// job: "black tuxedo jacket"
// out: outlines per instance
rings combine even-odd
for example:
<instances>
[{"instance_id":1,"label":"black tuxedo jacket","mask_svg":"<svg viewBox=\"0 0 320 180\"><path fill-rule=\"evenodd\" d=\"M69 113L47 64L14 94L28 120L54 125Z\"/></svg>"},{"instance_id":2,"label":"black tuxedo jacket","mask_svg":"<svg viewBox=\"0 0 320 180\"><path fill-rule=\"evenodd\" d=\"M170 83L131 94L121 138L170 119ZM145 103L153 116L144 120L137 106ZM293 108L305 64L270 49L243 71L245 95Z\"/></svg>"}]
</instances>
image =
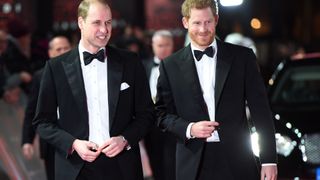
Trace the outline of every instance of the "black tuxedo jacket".
<instances>
[{"instance_id":1,"label":"black tuxedo jacket","mask_svg":"<svg viewBox=\"0 0 320 180\"><path fill-rule=\"evenodd\" d=\"M35 115L40 85L41 77L42 77L43 69L39 69L33 76L32 81L32 87L31 92L29 96L24 119L22 129L22 145L26 143L34 144L33 143L36 134L35 130L32 125L32 121ZM40 157L43 159L49 159L48 156L50 156L49 152L49 148L52 148L48 143L41 138L40 139Z\"/></svg>"},{"instance_id":2,"label":"black tuxedo jacket","mask_svg":"<svg viewBox=\"0 0 320 180\"><path fill-rule=\"evenodd\" d=\"M246 48L217 41L217 58L216 71L215 94L215 120L221 124L218 131L225 157L231 170L230 174L236 179L251 179L257 175L258 171L258 167L251 149L249 126L247 120L245 110L247 101L251 114L252 119L258 131L260 140L260 161L263 163L276 163L276 154L273 122L264 85L259 73L255 57L252 51ZM186 139L186 130L189 123L210 119L207 110L203 96L190 46L188 45L160 63L160 76L158 81L156 109L158 117L159 126L163 129L175 134L178 138L176 158L177 169L177 180L195 180L199 166L202 156L202 152L205 140L201 139Z\"/></svg>"},{"instance_id":3,"label":"black tuxedo jacket","mask_svg":"<svg viewBox=\"0 0 320 180\"><path fill-rule=\"evenodd\" d=\"M75 139L87 140L89 135L88 114L83 78L82 74L78 48L76 48L63 55L48 61L45 67L41 83L36 114L33 124L35 125L40 136L54 146L56 149L55 157L56 179L75 179L83 165L84 161L74 151L70 156L70 150ZM138 142L148 131L153 121L153 103L151 99L147 80L143 66L136 55L131 53L107 46L106 48L108 73L108 92L110 136L114 136L123 135L131 146L131 150L122 152L114 158L118 161L123 177L128 180L137 179L142 179L141 163ZM126 82L130 87L124 90L120 90L121 83ZM57 112L57 107L59 112L59 119L54 118Z\"/></svg>"}]
</instances>

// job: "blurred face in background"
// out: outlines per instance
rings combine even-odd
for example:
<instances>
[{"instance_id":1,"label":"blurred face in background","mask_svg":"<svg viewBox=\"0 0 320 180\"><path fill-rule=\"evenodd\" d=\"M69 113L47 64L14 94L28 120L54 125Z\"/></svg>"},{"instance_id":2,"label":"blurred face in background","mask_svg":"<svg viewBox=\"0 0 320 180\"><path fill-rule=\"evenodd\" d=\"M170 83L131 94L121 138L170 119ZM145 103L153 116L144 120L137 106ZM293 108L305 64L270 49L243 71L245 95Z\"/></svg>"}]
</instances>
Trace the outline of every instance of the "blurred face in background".
<instances>
[{"instance_id":1,"label":"blurred face in background","mask_svg":"<svg viewBox=\"0 0 320 180\"><path fill-rule=\"evenodd\" d=\"M210 45L213 41L215 36L216 31L216 27L218 20L218 15L214 14L211 9L210 7L209 7L201 9L193 8L190 11L190 16L189 18L185 17L183 17L182 21L185 28L188 29L188 33L190 37L190 39L193 45L200 49L204 49Z\"/></svg>"},{"instance_id":2,"label":"blurred face in background","mask_svg":"<svg viewBox=\"0 0 320 180\"><path fill-rule=\"evenodd\" d=\"M110 7L108 5L98 2L92 2L89 7L86 17L79 16L78 19L78 24L81 31L81 40L83 44L84 47L92 53L94 53L98 51L101 47L105 47L107 44L111 36L112 24L112 16Z\"/></svg>"},{"instance_id":3,"label":"blurred face in background","mask_svg":"<svg viewBox=\"0 0 320 180\"><path fill-rule=\"evenodd\" d=\"M161 36L157 36L152 39L152 46L154 55L160 59L161 60L165 59L167 57L172 54L174 46L173 39L170 37Z\"/></svg>"},{"instance_id":4,"label":"blurred face in background","mask_svg":"<svg viewBox=\"0 0 320 180\"><path fill-rule=\"evenodd\" d=\"M69 41L66 37L60 36L53 38L49 43L49 47L48 54L50 58L53 58L62 54L70 50L71 50L71 46Z\"/></svg>"}]
</instances>

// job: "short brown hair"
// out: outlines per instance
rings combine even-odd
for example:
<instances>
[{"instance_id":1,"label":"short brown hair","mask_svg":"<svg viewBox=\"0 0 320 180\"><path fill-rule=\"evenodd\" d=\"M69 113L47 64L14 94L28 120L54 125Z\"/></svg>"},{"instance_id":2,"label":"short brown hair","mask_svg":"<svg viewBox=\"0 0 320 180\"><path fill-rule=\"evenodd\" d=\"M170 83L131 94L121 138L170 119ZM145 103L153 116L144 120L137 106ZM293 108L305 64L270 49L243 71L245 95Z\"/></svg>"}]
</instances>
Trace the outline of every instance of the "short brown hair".
<instances>
[{"instance_id":1,"label":"short brown hair","mask_svg":"<svg viewBox=\"0 0 320 180\"><path fill-rule=\"evenodd\" d=\"M104 5L109 6L107 0L82 0L80 4L79 3L78 12L78 17L83 17L81 18L86 19L87 15L88 15L88 11L91 4L95 3L99 2L97 3L106 4Z\"/></svg>"},{"instance_id":2,"label":"short brown hair","mask_svg":"<svg viewBox=\"0 0 320 180\"><path fill-rule=\"evenodd\" d=\"M216 0L185 0L183 4L182 3L181 12L183 16L184 17L189 18L190 16L190 12L192 8L200 9L204 9L205 8L210 7L212 11L212 13L217 15L218 13L218 5Z\"/></svg>"}]
</instances>

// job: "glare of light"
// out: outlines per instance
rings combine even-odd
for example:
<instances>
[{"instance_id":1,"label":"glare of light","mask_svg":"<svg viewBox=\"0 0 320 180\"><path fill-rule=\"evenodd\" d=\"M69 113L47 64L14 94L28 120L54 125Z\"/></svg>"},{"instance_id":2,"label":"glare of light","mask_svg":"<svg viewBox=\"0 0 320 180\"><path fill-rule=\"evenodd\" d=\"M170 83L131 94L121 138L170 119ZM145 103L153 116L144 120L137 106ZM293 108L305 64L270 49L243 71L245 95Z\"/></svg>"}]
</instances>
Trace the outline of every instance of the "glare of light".
<instances>
[{"instance_id":1,"label":"glare of light","mask_svg":"<svg viewBox=\"0 0 320 180\"><path fill-rule=\"evenodd\" d=\"M260 150L259 143L259 136L257 132L255 132L251 134L252 150L255 156L258 157L259 157Z\"/></svg>"},{"instance_id":2,"label":"glare of light","mask_svg":"<svg viewBox=\"0 0 320 180\"><path fill-rule=\"evenodd\" d=\"M275 117L276 120L280 120L280 115L278 114L276 114Z\"/></svg>"},{"instance_id":3,"label":"glare of light","mask_svg":"<svg viewBox=\"0 0 320 180\"><path fill-rule=\"evenodd\" d=\"M243 0L220 0L220 4L223 6L238 6L242 4L243 2Z\"/></svg>"},{"instance_id":4,"label":"glare of light","mask_svg":"<svg viewBox=\"0 0 320 180\"><path fill-rule=\"evenodd\" d=\"M3 4L2 10L4 14L5 13L6 14L11 12L12 8L11 4L7 3Z\"/></svg>"},{"instance_id":5,"label":"glare of light","mask_svg":"<svg viewBox=\"0 0 320 180\"><path fill-rule=\"evenodd\" d=\"M15 3L15 11L16 13L20 13L22 9L22 7L21 3L17 3L16 5Z\"/></svg>"},{"instance_id":6,"label":"glare of light","mask_svg":"<svg viewBox=\"0 0 320 180\"><path fill-rule=\"evenodd\" d=\"M61 27L63 30L67 30L69 27L69 23L66 21L65 21L61 23Z\"/></svg>"},{"instance_id":7,"label":"glare of light","mask_svg":"<svg viewBox=\"0 0 320 180\"><path fill-rule=\"evenodd\" d=\"M259 19L255 18L254 17L251 21L251 27L254 29L260 29L261 27L261 21Z\"/></svg>"},{"instance_id":8,"label":"glare of light","mask_svg":"<svg viewBox=\"0 0 320 180\"><path fill-rule=\"evenodd\" d=\"M286 123L286 127L289 129L293 128L292 127L292 124L290 123Z\"/></svg>"},{"instance_id":9,"label":"glare of light","mask_svg":"<svg viewBox=\"0 0 320 180\"><path fill-rule=\"evenodd\" d=\"M286 157L290 155L294 148L297 144L294 140L293 142L290 137L286 136L282 136L281 134L277 133L276 135L275 133L276 143L277 153Z\"/></svg>"},{"instance_id":10,"label":"glare of light","mask_svg":"<svg viewBox=\"0 0 320 180\"><path fill-rule=\"evenodd\" d=\"M268 83L270 84L268 85L273 85L274 84L274 80L273 79L269 79Z\"/></svg>"},{"instance_id":11,"label":"glare of light","mask_svg":"<svg viewBox=\"0 0 320 180\"><path fill-rule=\"evenodd\" d=\"M300 138L302 137L302 134L300 132L296 135Z\"/></svg>"}]
</instances>

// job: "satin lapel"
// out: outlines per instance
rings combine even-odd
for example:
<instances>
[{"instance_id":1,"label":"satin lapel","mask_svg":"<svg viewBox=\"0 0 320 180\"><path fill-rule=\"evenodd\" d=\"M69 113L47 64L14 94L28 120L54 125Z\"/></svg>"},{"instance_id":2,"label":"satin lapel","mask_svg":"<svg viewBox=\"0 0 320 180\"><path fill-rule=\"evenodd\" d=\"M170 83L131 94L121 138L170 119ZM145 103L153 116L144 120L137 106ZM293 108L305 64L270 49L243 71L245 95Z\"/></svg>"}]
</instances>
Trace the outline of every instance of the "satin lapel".
<instances>
[{"instance_id":1,"label":"satin lapel","mask_svg":"<svg viewBox=\"0 0 320 180\"><path fill-rule=\"evenodd\" d=\"M184 75L185 80L189 86L187 87L191 87L193 95L190 97L194 97L196 102L200 105L201 109L203 109L207 114L207 107L203 98L203 95L201 87L196 68L194 61L193 55L192 54L190 45L186 47L185 47L182 53L182 57L178 62L180 63L179 66L180 67L182 72Z\"/></svg>"},{"instance_id":2,"label":"satin lapel","mask_svg":"<svg viewBox=\"0 0 320 180\"><path fill-rule=\"evenodd\" d=\"M76 49L73 49L70 55L67 60L62 62L63 67L66 74L67 79L73 95L77 105L78 106L80 111L78 112L86 112L86 116L88 116L87 112L88 112L87 108L85 91L84 84L81 67L79 53L78 48L74 48Z\"/></svg>"},{"instance_id":3,"label":"satin lapel","mask_svg":"<svg viewBox=\"0 0 320 180\"><path fill-rule=\"evenodd\" d=\"M227 51L222 43L218 40L217 39L218 52L217 56L216 73L215 92L215 107L217 107L218 106L222 91L226 80L229 73L232 61L232 59L230 54L231 53Z\"/></svg>"},{"instance_id":4,"label":"satin lapel","mask_svg":"<svg viewBox=\"0 0 320 180\"><path fill-rule=\"evenodd\" d=\"M106 52L107 54L108 79L108 93L109 113L109 124L110 129L111 129L113 121L114 121L114 117L117 107L120 89L121 81L122 79L123 65L121 62L120 56L118 54L115 50L109 47L108 46Z\"/></svg>"}]
</instances>

